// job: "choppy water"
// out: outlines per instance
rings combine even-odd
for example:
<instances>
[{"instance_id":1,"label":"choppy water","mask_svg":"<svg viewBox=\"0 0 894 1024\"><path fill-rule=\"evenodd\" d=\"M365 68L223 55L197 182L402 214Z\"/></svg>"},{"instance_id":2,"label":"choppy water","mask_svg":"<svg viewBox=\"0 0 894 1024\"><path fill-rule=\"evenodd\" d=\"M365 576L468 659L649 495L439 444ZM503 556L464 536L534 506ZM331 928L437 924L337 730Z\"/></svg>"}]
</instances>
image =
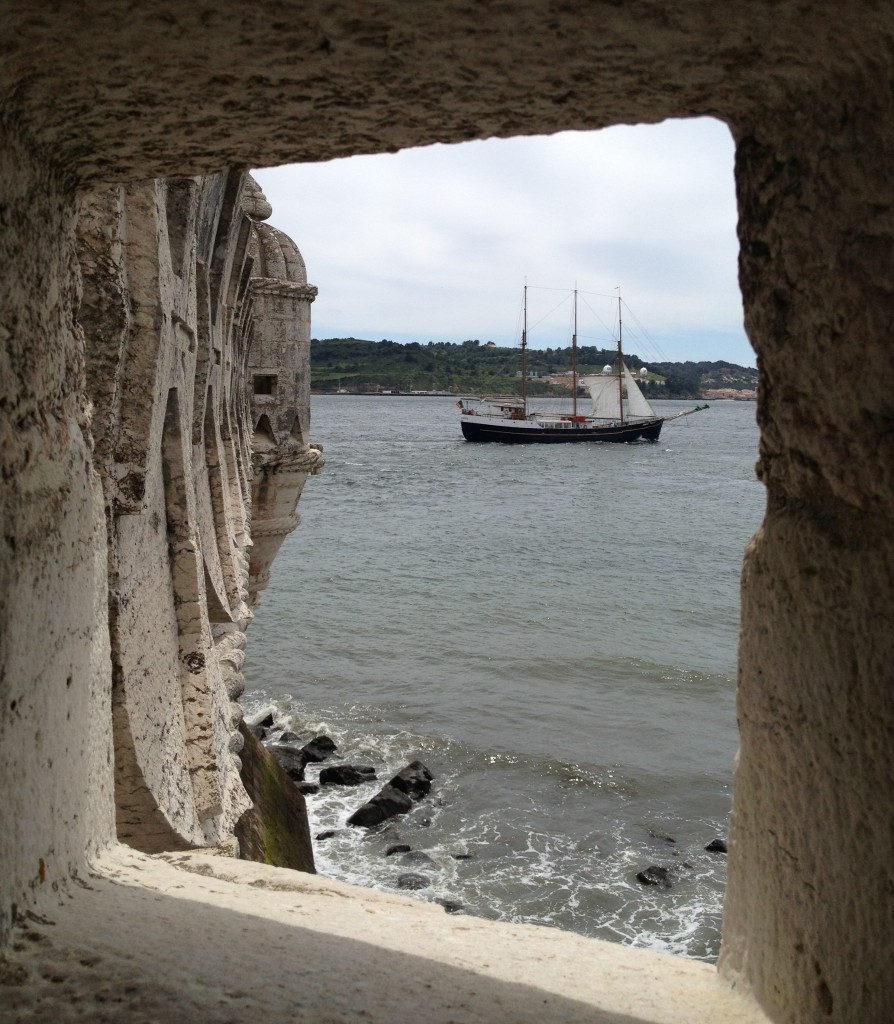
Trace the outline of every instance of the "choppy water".
<instances>
[{"instance_id":1,"label":"choppy water","mask_svg":"<svg viewBox=\"0 0 894 1024\"><path fill-rule=\"evenodd\" d=\"M462 440L452 399L325 396L313 399L313 439L325 445L326 469L308 482L300 507L303 524L285 541L248 641L246 710L276 702L285 721L301 736L327 731L340 745L337 762L374 764L381 781L345 791L330 786L308 800L313 831L338 830L315 849L320 873L390 890L402 871L420 871L434 882L418 898L451 898L476 915L549 925L710 960L717 956L726 859L702 848L726 829L736 737L734 703L739 573L743 547L763 515L764 493L753 473L758 438L752 403L722 404L666 427L657 445L480 446ZM344 827L345 818L408 760L421 758L437 776L431 798L378 832ZM673 888L643 888L634 875L652 863L673 868ZM428 854L433 865L384 854L396 841ZM659 410L668 413L688 404L667 402Z\"/></svg>"}]
</instances>

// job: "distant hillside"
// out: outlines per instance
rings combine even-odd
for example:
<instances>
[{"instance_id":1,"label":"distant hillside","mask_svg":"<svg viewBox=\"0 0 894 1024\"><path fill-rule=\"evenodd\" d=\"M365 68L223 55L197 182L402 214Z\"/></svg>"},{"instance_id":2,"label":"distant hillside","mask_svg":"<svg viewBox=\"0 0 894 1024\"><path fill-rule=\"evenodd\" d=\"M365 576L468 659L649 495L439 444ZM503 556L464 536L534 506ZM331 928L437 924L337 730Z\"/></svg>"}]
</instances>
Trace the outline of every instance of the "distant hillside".
<instances>
[{"instance_id":1,"label":"distant hillside","mask_svg":"<svg viewBox=\"0 0 894 1024\"><path fill-rule=\"evenodd\" d=\"M518 349L492 346L477 339L454 343L433 342L400 344L386 339L377 342L352 338L311 340L312 389L316 393L333 393L340 389L355 393L383 391L441 391L455 393L516 393L520 385L520 357ZM723 388L752 391L757 385L757 371L723 361L672 363L648 363L649 376L643 387L649 397L701 399L706 389ZM567 393L568 387L547 378L571 371L571 348L527 351L528 393L546 395ZM615 351L586 345L578 349L578 373L599 372L616 358ZM625 353L625 360L632 371L637 372L644 363L637 355Z\"/></svg>"}]
</instances>

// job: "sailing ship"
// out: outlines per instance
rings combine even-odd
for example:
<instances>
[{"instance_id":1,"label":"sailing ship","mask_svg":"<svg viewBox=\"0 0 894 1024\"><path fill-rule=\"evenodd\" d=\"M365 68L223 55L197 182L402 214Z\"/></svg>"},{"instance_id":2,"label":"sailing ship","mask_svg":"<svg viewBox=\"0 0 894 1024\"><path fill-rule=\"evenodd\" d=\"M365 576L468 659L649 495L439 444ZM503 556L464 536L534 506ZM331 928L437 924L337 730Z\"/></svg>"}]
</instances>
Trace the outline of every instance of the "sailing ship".
<instances>
[{"instance_id":1,"label":"sailing ship","mask_svg":"<svg viewBox=\"0 0 894 1024\"><path fill-rule=\"evenodd\" d=\"M524 290L524 307L521 343L521 396L486 396L479 398L462 398L458 403L462 434L467 441L514 443L549 443L658 441L664 422L699 411L699 407L667 417L656 415L624 362L622 347L622 309L620 293L618 297L618 322L617 355L615 366L606 365L601 374L577 375L577 289L574 290L572 346L572 407L569 413L529 411L527 392L527 284ZM588 413L578 413L579 384L590 394L592 406Z\"/></svg>"}]
</instances>

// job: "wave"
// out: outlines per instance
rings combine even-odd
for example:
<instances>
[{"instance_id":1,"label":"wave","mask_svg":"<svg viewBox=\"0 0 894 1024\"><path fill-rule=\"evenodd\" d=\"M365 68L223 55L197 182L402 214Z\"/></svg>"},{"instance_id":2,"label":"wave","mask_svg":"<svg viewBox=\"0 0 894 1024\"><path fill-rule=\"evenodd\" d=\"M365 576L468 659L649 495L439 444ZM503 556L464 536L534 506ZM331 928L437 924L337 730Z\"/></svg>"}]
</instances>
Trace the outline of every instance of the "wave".
<instances>
[{"instance_id":1,"label":"wave","mask_svg":"<svg viewBox=\"0 0 894 1024\"><path fill-rule=\"evenodd\" d=\"M369 764L376 768L379 780L353 788L327 787L307 799L312 834L329 836L314 843L319 873L359 885L398 893L400 876L411 871L428 879L426 889L406 894L443 903L456 911L494 919L540 924L707 960L717 958L725 872L724 858L704 852L703 845L725 830L724 814L689 822L666 812L664 799L648 795L651 787L616 765L595 765L527 756L517 751L483 752L465 744L405 729L391 730L383 710L359 703L341 708L311 709L290 697L254 692L247 704L249 713L271 703L277 707L277 728L294 730L303 740L324 732L338 743L337 762ZM350 828L345 820L403 764L422 759L436 774L432 795L407 814L369 830ZM636 874L652 863L668 866L673 882L671 889L649 889L636 881ZM307 780L313 782L323 765L308 765ZM386 853L396 845L411 847L407 853Z\"/></svg>"}]
</instances>

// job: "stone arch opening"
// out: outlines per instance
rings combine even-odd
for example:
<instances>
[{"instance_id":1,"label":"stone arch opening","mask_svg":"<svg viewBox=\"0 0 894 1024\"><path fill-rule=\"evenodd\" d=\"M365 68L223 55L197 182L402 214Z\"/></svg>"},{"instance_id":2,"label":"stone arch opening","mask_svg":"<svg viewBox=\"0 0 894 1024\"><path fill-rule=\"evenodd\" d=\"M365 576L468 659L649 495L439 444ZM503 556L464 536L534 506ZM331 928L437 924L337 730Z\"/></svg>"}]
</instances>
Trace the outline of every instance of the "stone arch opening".
<instances>
[{"instance_id":1,"label":"stone arch opening","mask_svg":"<svg viewBox=\"0 0 894 1024\"><path fill-rule=\"evenodd\" d=\"M738 299L739 295L735 278L735 258L736 242L734 230L734 212L733 216L728 218L728 232L730 244L727 252L730 272L729 276L732 282L735 293L737 309L739 304ZM728 568L730 575L737 572L738 565L740 558L740 552L747 538L744 532L738 539L738 545L737 554L731 559ZM734 744L728 748L728 760L723 780L727 780L732 771L732 765L734 750ZM730 197L732 192L732 168L731 161L723 168L727 176L725 179ZM435 176L435 178L438 182L438 187L448 192L451 190L449 181L445 181L443 176L439 177ZM730 732L734 731L734 710L729 706L727 717L728 722L730 726ZM537 253L541 259L549 265L551 263L550 252ZM730 633L734 632L735 626L735 612L732 612L729 617L731 624L730 629ZM387 254L382 254L381 263L387 266L389 262ZM749 473L754 456L750 453L747 464ZM727 670L732 677L735 671L734 665L730 664ZM386 158L391 165L397 162L398 158L391 157ZM373 160L366 161L367 169L370 173L373 169L369 167ZM752 528L757 526L759 521L759 517L755 517ZM694 563L697 560L697 552L693 550L692 555ZM734 651L734 639L729 643L729 648ZM694 233L698 233L699 228L693 224L692 229ZM722 352L717 352L716 357L721 358L726 354ZM712 938L713 948L716 952L716 938ZM349 326L345 328L345 333L351 333ZM312 535L307 533L306 540L311 540ZM734 202L730 202L730 208L734 211ZM649 716L647 710L643 716L646 720ZM408 245L412 246L411 240L404 240ZM378 256L373 262L378 264L380 262ZM541 627L545 632L549 627L545 625ZM705 839L706 843L712 836L708 835ZM271 193L275 198L276 193L274 189ZM315 336L319 333L319 329L315 329ZM312 193L312 189L307 189L308 194ZM725 825L719 826L724 828L723 834L725 835ZM425 655L421 653L420 657L424 659ZM259 502L255 502L255 507L258 507ZM319 623L321 627L325 625L323 622ZM374 334L373 337L379 337L379 334ZM300 188L295 191L305 191ZM531 631L536 631L536 625ZM566 338L564 344L569 343ZM739 358L732 361L739 362ZM639 352L638 348L632 351ZM753 411L753 406L748 407ZM515 285L519 282L511 282ZM482 654L486 652L482 648ZM716 909L713 914L716 916ZM386 304L390 307L390 302ZM731 691L731 686L727 691ZM323 335L325 338L329 335ZM647 353L639 353L644 355ZM649 358L649 362L653 361Z\"/></svg>"},{"instance_id":2,"label":"stone arch opening","mask_svg":"<svg viewBox=\"0 0 894 1024\"><path fill-rule=\"evenodd\" d=\"M254 433L254 443L256 448L267 448L275 446L277 442L269 417L266 413L262 413L255 424Z\"/></svg>"}]
</instances>

